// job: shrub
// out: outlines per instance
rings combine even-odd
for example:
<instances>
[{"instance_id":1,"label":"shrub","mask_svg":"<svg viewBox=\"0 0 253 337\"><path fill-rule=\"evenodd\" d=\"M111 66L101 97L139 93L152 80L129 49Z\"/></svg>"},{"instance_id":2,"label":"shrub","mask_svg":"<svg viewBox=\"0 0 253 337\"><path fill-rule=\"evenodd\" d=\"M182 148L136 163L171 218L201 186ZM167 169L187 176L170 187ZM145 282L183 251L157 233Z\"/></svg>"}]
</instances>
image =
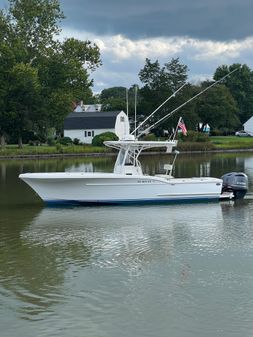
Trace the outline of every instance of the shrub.
<instances>
[{"instance_id":1,"label":"shrub","mask_svg":"<svg viewBox=\"0 0 253 337\"><path fill-rule=\"evenodd\" d=\"M49 137L47 140L47 144L50 146L54 146L56 143L55 139L53 137Z\"/></svg>"},{"instance_id":2,"label":"shrub","mask_svg":"<svg viewBox=\"0 0 253 337\"><path fill-rule=\"evenodd\" d=\"M142 137L142 140L149 141L153 141L157 140L157 139L154 133L149 133L151 134L148 134Z\"/></svg>"},{"instance_id":3,"label":"shrub","mask_svg":"<svg viewBox=\"0 0 253 337\"><path fill-rule=\"evenodd\" d=\"M73 143L71 138L69 137L62 137L59 141L60 144L65 145L69 145Z\"/></svg>"},{"instance_id":4,"label":"shrub","mask_svg":"<svg viewBox=\"0 0 253 337\"><path fill-rule=\"evenodd\" d=\"M34 146L34 141L30 140L29 140L28 144L30 145L28 146Z\"/></svg>"},{"instance_id":5,"label":"shrub","mask_svg":"<svg viewBox=\"0 0 253 337\"><path fill-rule=\"evenodd\" d=\"M80 145L80 139L76 138L74 138L73 143L75 145Z\"/></svg>"},{"instance_id":6,"label":"shrub","mask_svg":"<svg viewBox=\"0 0 253 337\"><path fill-rule=\"evenodd\" d=\"M57 143L56 145L56 149L58 153L63 153L63 149L60 143Z\"/></svg>"},{"instance_id":7,"label":"shrub","mask_svg":"<svg viewBox=\"0 0 253 337\"><path fill-rule=\"evenodd\" d=\"M114 133L110 132L106 132L95 136L92 141L92 145L95 146L103 146L104 141L111 141L118 140L118 138Z\"/></svg>"},{"instance_id":8,"label":"shrub","mask_svg":"<svg viewBox=\"0 0 253 337\"><path fill-rule=\"evenodd\" d=\"M214 136L222 136L223 135L223 131L218 129L215 129L211 131L211 135Z\"/></svg>"},{"instance_id":9,"label":"shrub","mask_svg":"<svg viewBox=\"0 0 253 337\"><path fill-rule=\"evenodd\" d=\"M209 151L215 149L215 145L213 143L209 142L180 142L177 147L179 151L199 151L204 152Z\"/></svg>"},{"instance_id":10,"label":"shrub","mask_svg":"<svg viewBox=\"0 0 253 337\"><path fill-rule=\"evenodd\" d=\"M179 139L183 141L184 142L209 142L210 140L208 135L204 133L195 131L188 131L187 136L184 136L180 134Z\"/></svg>"}]
</instances>

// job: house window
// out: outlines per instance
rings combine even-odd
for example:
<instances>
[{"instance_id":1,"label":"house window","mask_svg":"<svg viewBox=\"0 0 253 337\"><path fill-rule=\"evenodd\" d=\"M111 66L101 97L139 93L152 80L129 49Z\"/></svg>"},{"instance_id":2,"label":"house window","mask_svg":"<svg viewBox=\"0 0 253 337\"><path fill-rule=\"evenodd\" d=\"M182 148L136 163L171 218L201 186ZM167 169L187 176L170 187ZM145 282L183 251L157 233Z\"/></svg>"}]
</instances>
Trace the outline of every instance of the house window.
<instances>
[{"instance_id":1,"label":"house window","mask_svg":"<svg viewBox=\"0 0 253 337\"><path fill-rule=\"evenodd\" d=\"M124 122L124 116L121 116L120 118L120 122Z\"/></svg>"},{"instance_id":2,"label":"house window","mask_svg":"<svg viewBox=\"0 0 253 337\"><path fill-rule=\"evenodd\" d=\"M84 134L85 138L90 137L94 137L94 131L84 131Z\"/></svg>"}]
</instances>

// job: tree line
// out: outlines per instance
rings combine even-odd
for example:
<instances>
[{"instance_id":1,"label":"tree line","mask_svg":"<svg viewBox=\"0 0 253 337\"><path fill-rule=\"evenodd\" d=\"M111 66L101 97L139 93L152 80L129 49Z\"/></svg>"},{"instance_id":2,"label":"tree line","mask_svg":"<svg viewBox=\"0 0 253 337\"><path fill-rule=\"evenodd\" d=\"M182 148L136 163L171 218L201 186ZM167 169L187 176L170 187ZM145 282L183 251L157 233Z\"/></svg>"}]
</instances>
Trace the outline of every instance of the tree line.
<instances>
[{"instance_id":1,"label":"tree line","mask_svg":"<svg viewBox=\"0 0 253 337\"><path fill-rule=\"evenodd\" d=\"M202 127L208 123L215 134L227 134L232 133L253 115L253 71L246 65L239 64L223 65L217 68L213 76L213 80L207 80L194 84L188 83L188 67L180 62L179 58L174 58L167 63L160 65L159 61L152 62L150 59L146 59L145 66L139 71L139 78L142 86L138 86L137 105L138 114L143 118L151 113L164 101L170 96L179 88L183 86L182 90L179 92L162 107L155 116L155 120L157 120L175 109L202 91L234 70L238 70L187 104L178 111L170 118L166 120L154 131L161 135L163 129L167 130L175 126L178 120L179 116L182 116L189 129L196 130L197 125L201 123ZM125 96L127 90L123 87L115 87L103 90L98 98L103 105L105 109L112 110L126 109ZM129 111L133 114L134 109L135 85L128 89L129 97Z\"/></svg>"},{"instance_id":2,"label":"tree line","mask_svg":"<svg viewBox=\"0 0 253 337\"><path fill-rule=\"evenodd\" d=\"M60 25L65 16L61 9L59 0L9 0L9 6L7 10L0 10L0 137L2 147L8 139L18 142L21 148L23 138L33 136L45 138L52 127L58 130L62 129L64 119L69 112L73 111L75 103L82 100L88 104L97 103L102 103L104 110L126 110L126 87L116 87L104 89L99 95L93 95L92 91L93 81L90 77L92 72L102 65L101 56L98 46L90 41L86 41L70 38L60 41L59 36L61 30ZM189 129L195 129L198 122L208 123L213 130L217 129L223 132L230 132L241 126L252 114L253 109L253 71L246 65L234 64L229 66L223 65L217 68L212 79L218 80L237 67L241 66L239 70L185 106L171 118L160 125L156 132L161 133L163 129L168 129L176 125L179 115L183 117ZM205 81L194 84L188 83L188 67L180 62L179 58L175 58L162 65L157 60L153 62L148 58L139 73L141 85L138 87L137 104L138 115L144 118L148 115L180 87L185 84L184 88L159 110L156 120L174 109L210 85L213 81ZM135 84L128 89L130 116L134 111Z\"/></svg>"}]
</instances>

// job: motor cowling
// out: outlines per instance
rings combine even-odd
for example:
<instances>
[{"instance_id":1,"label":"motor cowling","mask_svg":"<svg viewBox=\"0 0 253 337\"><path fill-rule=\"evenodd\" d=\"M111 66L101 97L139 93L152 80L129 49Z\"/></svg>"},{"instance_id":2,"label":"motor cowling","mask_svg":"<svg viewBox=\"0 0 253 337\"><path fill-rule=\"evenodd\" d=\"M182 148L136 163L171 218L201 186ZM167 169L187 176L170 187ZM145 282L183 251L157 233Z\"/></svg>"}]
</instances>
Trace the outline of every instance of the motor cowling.
<instances>
[{"instance_id":1,"label":"motor cowling","mask_svg":"<svg viewBox=\"0 0 253 337\"><path fill-rule=\"evenodd\" d=\"M233 192L234 196L235 199L239 199L244 198L244 197L248 190L248 178L246 174L242 172L232 172L225 174L221 177L222 181L223 179L222 192Z\"/></svg>"}]
</instances>

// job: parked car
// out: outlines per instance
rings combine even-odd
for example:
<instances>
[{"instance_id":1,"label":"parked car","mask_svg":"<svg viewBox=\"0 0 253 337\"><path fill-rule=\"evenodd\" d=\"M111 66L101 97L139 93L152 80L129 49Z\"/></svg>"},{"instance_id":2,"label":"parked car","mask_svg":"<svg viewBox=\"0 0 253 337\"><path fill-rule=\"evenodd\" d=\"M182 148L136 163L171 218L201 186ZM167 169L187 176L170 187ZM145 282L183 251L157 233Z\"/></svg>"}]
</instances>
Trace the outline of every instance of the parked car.
<instances>
[{"instance_id":1,"label":"parked car","mask_svg":"<svg viewBox=\"0 0 253 337\"><path fill-rule=\"evenodd\" d=\"M253 136L247 132L243 130L235 132L235 136L244 137L248 137Z\"/></svg>"}]
</instances>

